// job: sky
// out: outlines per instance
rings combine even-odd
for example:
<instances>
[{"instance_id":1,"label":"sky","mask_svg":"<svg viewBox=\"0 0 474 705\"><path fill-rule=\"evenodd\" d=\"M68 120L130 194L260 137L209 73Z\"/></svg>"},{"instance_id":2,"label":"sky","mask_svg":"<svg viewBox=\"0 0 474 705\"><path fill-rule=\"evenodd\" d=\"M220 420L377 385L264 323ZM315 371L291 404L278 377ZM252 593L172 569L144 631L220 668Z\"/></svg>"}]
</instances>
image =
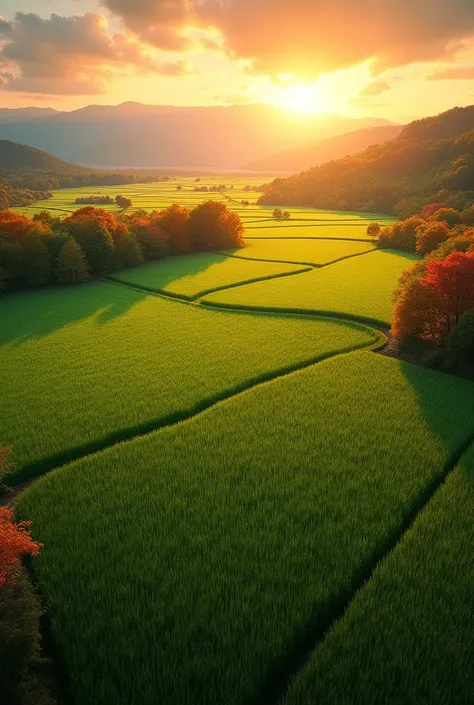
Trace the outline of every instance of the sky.
<instances>
[{"instance_id":1,"label":"sky","mask_svg":"<svg viewBox=\"0 0 474 705\"><path fill-rule=\"evenodd\" d=\"M117 104L127 101L173 105L221 105L266 102L307 116L318 112L337 113L355 117L382 117L400 122L438 113L454 106L474 104L474 0L255 0L0 0L0 107L48 106L60 110L73 110L89 104Z\"/></svg>"}]
</instances>

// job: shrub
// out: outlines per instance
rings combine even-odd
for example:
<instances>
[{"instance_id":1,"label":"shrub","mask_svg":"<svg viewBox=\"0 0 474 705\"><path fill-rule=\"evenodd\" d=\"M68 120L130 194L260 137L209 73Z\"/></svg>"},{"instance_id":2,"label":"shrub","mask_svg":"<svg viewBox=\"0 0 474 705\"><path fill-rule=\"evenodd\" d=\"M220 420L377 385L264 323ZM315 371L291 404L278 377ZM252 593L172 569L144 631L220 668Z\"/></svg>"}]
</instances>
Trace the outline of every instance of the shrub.
<instances>
[{"instance_id":1,"label":"shrub","mask_svg":"<svg viewBox=\"0 0 474 705\"><path fill-rule=\"evenodd\" d=\"M448 347L461 356L474 361L474 308L465 312L459 319L456 325L451 332L448 338Z\"/></svg>"}]
</instances>

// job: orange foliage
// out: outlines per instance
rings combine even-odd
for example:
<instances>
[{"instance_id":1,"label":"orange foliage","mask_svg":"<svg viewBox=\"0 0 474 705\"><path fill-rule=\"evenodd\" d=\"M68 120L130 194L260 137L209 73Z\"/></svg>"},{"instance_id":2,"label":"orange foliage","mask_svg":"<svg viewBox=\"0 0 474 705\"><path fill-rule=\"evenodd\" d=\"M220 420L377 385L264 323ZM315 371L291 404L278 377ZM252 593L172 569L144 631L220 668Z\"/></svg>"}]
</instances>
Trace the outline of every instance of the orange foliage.
<instances>
[{"instance_id":1,"label":"orange foliage","mask_svg":"<svg viewBox=\"0 0 474 705\"><path fill-rule=\"evenodd\" d=\"M20 563L20 559L22 555L29 555L36 556L42 547L42 545L33 541L30 534L29 530L31 522L23 522L15 523L13 512L9 509L5 507L0 507L0 588L6 584L15 580L18 574Z\"/></svg>"},{"instance_id":2,"label":"orange foliage","mask_svg":"<svg viewBox=\"0 0 474 705\"><path fill-rule=\"evenodd\" d=\"M32 226L32 221L26 216L15 213L10 210L0 210L0 233L3 235L17 238L25 236Z\"/></svg>"},{"instance_id":3,"label":"orange foliage","mask_svg":"<svg viewBox=\"0 0 474 705\"><path fill-rule=\"evenodd\" d=\"M411 275L404 275L401 281L392 326L392 332L399 339L415 334L440 346L446 337L458 322L460 316L466 311L474 308L474 252L454 252L443 260L433 259L426 261L425 266L416 266Z\"/></svg>"},{"instance_id":4,"label":"orange foliage","mask_svg":"<svg viewBox=\"0 0 474 705\"><path fill-rule=\"evenodd\" d=\"M127 233L127 228L124 223L118 221L114 214L106 210L89 205L81 208L76 211L70 216L64 219L64 223L81 223L89 221L94 221L100 224L111 236L116 246Z\"/></svg>"}]
</instances>

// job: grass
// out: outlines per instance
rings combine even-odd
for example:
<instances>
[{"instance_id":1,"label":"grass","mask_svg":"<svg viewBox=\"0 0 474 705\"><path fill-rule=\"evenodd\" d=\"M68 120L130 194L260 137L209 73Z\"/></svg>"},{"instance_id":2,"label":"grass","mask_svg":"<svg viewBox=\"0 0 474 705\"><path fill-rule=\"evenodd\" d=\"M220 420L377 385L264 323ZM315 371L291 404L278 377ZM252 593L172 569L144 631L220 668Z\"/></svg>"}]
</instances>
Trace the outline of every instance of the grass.
<instances>
[{"instance_id":1,"label":"grass","mask_svg":"<svg viewBox=\"0 0 474 705\"><path fill-rule=\"evenodd\" d=\"M259 260L289 262L319 266L326 265L345 258L371 251L375 248L369 243L328 240L313 240L295 239L291 240L279 239L246 239L245 248L231 252L233 256Z\"/></svg>"},{"instance_id":2,"label":"grass","mask_svg":"<svg viewBox=\"0 0 474 705\"><path fill-rule=\"evenodd\" d=\"M0 387L2 391L2 412L0 416L0 440L14 446L14 460L19 468L15 478L34 476L63 462L122 438L192 414L218 399L263 379L335 353L375 343L378 338L374 331L350 324L260 315L231 315L162 299L112 283L91 283L78 288L52 289L6 296L0 300Z\"/></svg>"},{"instance_id":3,"label":"grass","mask_svg":"<svg viewBox=\"0 0 474 705\"><path fill-rule=\"evenodd\" d=\"M474 693L472 607L474 572L472 549L474 542L474 447L470 448L456 469L394 550L376 570L372 578L356 597L342 620L336 625L292 686L284 705L377 705L381 703L445 705L450 702L459 705L471 705Z\"/></svg>"},{"instance_id":4,"label":"grass","mask_svg":"<svg viewBox=\"0 0 474 705\"><path fill-rule=\"evenodd\" d=\"M391 538L412 515L430 483L436 481L474 429L472 412L473 384L369 353L351 353L248 391L187 422L117 446L48 475L25 492L20 501L21 515L33 520L33 535L46 546L35 563L50 616L55 639L67 663L76 704L166 705L237 705L260 702L270 682L307 639L326 625L384 551Z\"/></svg>"},{"instance_id":5,"label":"grass","mask_svg":"<svg viewBox=\"0 0 474 705\"><path fill-rule=\"evenodd\" d=\"M206 296L204 301L209 304L226 307L266 309L276 311L322 312L349 318L372 321L384 325L389 325L393 307L392 295L401 273L417 259L415 256L387 251L375 251L365 255L336 263L318 271L313 271L277 281L256 283L227 291L220 292Z\"/></svg>"},{"instance_id":6,"label":"grass","mask_svg":"<svg viewBox=\"0 0 474 705\"><path fill-rule=\"evenodd\" d=\"M160 292L192 301L208 293L254 281L263 280L304 271L304 268L289 264L273 263L231 258L216 253L198 253L184 256L171 257L164 260L147 264L143 266L124 270L110 278L114 280L153 291Z\"/></svg>"}]
</instances>

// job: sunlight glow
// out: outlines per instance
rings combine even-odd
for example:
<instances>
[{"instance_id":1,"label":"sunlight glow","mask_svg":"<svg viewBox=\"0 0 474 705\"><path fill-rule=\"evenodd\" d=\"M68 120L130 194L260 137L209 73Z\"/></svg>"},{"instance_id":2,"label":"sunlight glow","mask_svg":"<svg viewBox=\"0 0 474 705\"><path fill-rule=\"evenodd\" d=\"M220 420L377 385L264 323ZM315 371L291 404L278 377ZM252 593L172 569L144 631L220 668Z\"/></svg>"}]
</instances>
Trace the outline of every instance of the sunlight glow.
<instances>
[{"instance_id":1,"label":"sunlight glow","mask_svg":"<svg viewBox=\"0 0 474 705\"><path fill-rule=\"evenodd\" d=\"M322 93L317 90L317 85L308 85L301 84L288 87L284 92L282 99L283 106L295 112L306 114L321 112L325 109Z\"/></svg>"}]
</instances>

